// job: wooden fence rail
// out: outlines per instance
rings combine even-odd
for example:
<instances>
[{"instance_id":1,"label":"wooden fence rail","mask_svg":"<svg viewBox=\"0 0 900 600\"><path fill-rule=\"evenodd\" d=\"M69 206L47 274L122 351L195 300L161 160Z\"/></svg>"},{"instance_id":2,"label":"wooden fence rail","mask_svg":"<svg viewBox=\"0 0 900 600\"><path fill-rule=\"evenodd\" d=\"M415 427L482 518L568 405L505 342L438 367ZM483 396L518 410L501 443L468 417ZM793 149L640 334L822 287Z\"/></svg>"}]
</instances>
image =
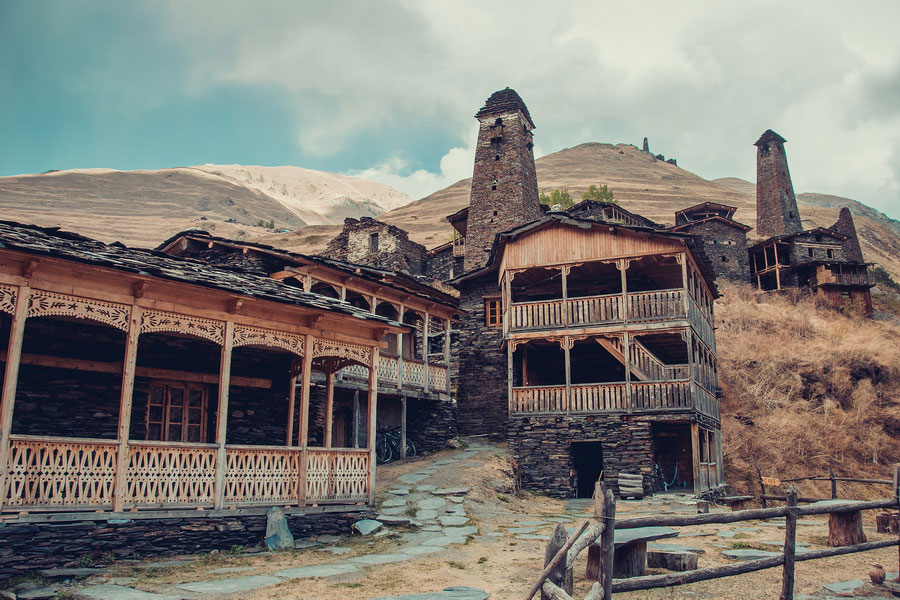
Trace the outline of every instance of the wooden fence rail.
<instances>
[{"instance_id":1,"label":"wooden fence rail","mask_svg":"<svg viewBox=\"0 0 900 600\"><path fill-rule=\"evenodd\" d=\"M598 482L595 491L595 516L599 523L581 534L588 527L586 522L575 534L576 541L566 540L564 529L558 528L547 548L545 568L525 600L530 600L535 592L540 589L544 600L572 600L572 566L578 553L586 547L592 547L588 559L587 576L596 579L584 600L610 600L612 594L681 585L783 566L781 600L791 600L794 596L794 564L798 562L866 551L900 545L900 539L858 543L796 554L796 523L799 516L823 514L840 515L874 509L900 507L900 464L894 467L893 498L873 501L849 501L799 507L796 488L791 487L784 499L788 506L737 511L729 513L707 513L689 516L665 516L641 517L617 520L615 516L615 500L602 482ZM643 527L684 526L729 523L778 517L786 518L784 553L780 556L668 574L645 576L613 580L613 537L615 530ZM566 569L561 569L564 552Z\"/></svg>"}]
</instances>

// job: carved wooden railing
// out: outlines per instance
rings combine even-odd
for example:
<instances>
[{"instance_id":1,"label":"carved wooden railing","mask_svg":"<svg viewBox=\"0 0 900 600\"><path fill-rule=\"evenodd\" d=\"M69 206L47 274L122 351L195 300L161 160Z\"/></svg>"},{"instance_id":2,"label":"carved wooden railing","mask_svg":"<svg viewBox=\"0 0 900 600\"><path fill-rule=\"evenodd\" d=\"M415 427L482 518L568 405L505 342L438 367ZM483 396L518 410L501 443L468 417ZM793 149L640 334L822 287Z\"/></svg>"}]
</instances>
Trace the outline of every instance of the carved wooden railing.
<instances>
[{"instance_id":1,"label":"carved wooden railing","mask_svg":"<svg viewBox=\"0 0 900 600\"><path fill-rule=\"evenodd\" d=\"M328 502L355 501L364 502L368 500L369 470L370 452L366 449L328 449L310 448L308 452L307 465L307 502Z\"/></svg>"},{"instance_id":2,"label":"carved wooden railing","mask_svg":"<svg viewBox=\"0 0 900 600\"><path fill-rule=\"evenodd\" d=\"M448 391L448 371L445 366L439 365L429 364L428 368L429 388L433 390L442 391Z\"/></svg>"},{"instance_id":3,"label":"carved wooden railing","mask_svg":"<svg viewBox=\"0 0 900 600\"><path fill-rule=\"evenodd\" d=\"M611 322L618 322L623 320L621 294L608 295L574 298L568 300L568 323L573 326Z\"/></svg>"},{"instance_id":4,"label":"carved wooden railing","mask_svg":"<svg viewBox=\"0 0 900 600\"><path fill-rule=\"evenodd\" d=\"M680 319L685 319L684 302L684 293L682 289L672 289L628 294L628 321L641 322Z\"/></svg>"},{"instance_id":5,"label":"carved wooden railing","mask_svg":"<svg viewBox=\"0 0 900 600\"><path fill-rule=\"evenodd\" d=\"M446 366L438 364L429 364L426 371L424 362L408 358L403 358L403 385L411 387L424 388L426 375L428 379L428 386L430 390L443 391L448 391L448 374ZM398 358L381 356L378 363L377 371L379 384L396 384L398 380L399 362ZM360 365L351 365L341 370L342 377L349 379L363 381L368 381L368 368Z\"/></svg>"},{"instance_id":6,"label":"carved wooden railing","mask_svg":"<svg viewBox=\"0 0 900 600\"><path fill-rule=\"evenodd\" d=\"M692 402L690 382L686 380L661 382L631 382L631 397L628 396L626 383L578 384L570 385L571 397L567 402L565 386L530 386L513 388L510 409L512 414L541 413L626 411L630 408L639 411L647 411L684 410L692 408Z\"/></svg>"},{"instance_id":7,"label":"carved wooden railing","mask_svg":"<svg viewBox=\"0 0 900 600\"><path fill-rule=\"evenodd\" d=\"M384 356L380 356L377 368L378 381L381 382L398 383L399 365L399 361L396 357ZM366 378L368 375L368 370L364 369Z\"/></svg>"},{"instance_id":8,"label":"carved wooden railing","mask_svg":"<svg viewBox=\"0 0 900 600\"><path fill-rule=\"evenodd\" d=\"M71 438L55 438L49 439L37 436L17 436L10 436L10 444L7 471L7 489L3 491L3 506L28 507L103 507L112 506L119 444L114 440Z\"/></svg>"},{"instance_id":9,"label":"carved wooden railing","mask_svg":"<svg viewBox=\"0 0 900 600\"><path fill-rule=\"evenodd\" d=\"M715 350L715 338L712 325L704 313L693 299L689 297L688 302L688 319L691 324L702 340L711 350Z\"/></svg>"},{"instance_id":10,"label":"carved wooden railing","mask_svg":"<svg viewBox=\"0 0 900 600\"><path fill-rule=\"evenodd\" d=\"M636 367L651 380L656 381L667 381L684 379L688 379L690 370L689 365L685 364L681 365L668 365L662 362L639 341L637 339L631 338L629 345L630 363Z\"/></svg>"},{"instance_id":11,"label":"carved wooden railing","mask_svg":"<svg viewBox=\"0 0 900 600\"><path fill-rule=\"evenodd\" d=\"M563 300L558 300L518 303L512 303L509 315L511 321L510 326L511 330L556 328L563 326Z\"/></svg>"},{"instance_id":12,"label":"carved wooden railing","mask_svg":"<svg viewBox=\"0 0 900 600\"><path fill-rule=\"evenodd\" d=\"M714 394L699 385L695 385L694 390L694 405L697 411L716 420L720 420L720 410L719 403Z\"/></svg>"},{"instance_id":13,"label":"carved wooden railing","mask_svg":"<svg viewBox=\"0 0 900 600\"><path fill-rule=\"evenodd\" d=\"M867 273L856 274L852 273L837 273L832 275L833 281L835 283L847 285L863 285L868 283ZM830 283L827 279L822 283Z\"/></svg>"},{"instance_id":14,"label":"carved wooden railing","mask_svg":"<svg viewBox=\"0 0 900 600\"><path fill-rule=\"evenodd\" d=\"M215 493L216 448L215 444L192 444L169 442L130 441L128 451L125 504L135 506L208 505L214 503Z\"/></svg>"},{"instance_id":15,"label":"carved wooden railing","mask_svg":"<svg viewBox=\"0 0 900 600\"><path fill-rule=\"evenodd\" d=\"M404 358L403 363L403 384L416 387L424 387L425 383L426 372L424 363L410 358Z\"/></svg>"},{"instance_id":16,"label":"carved wooden railing","mask_svg":"<svg viewBox=\"0 0 900 600\"><path fill-rule=\"evenodd\" d=\"M224 498L226 503L264 503L269 502L281 504L298 501L300 495L301 449L297 447L271 446L245 446L227 445L226 450L226 468Z\"/></svg>"}]
</instances>

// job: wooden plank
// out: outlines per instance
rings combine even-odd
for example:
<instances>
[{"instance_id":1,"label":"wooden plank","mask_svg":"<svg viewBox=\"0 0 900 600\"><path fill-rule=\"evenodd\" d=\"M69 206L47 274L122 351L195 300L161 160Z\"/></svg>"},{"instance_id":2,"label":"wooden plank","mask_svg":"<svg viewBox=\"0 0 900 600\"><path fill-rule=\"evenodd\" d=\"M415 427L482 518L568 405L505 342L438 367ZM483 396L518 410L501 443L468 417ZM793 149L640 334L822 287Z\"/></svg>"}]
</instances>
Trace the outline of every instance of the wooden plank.
<instances>
[{"instance_id":1,"label":"wooden plank","mask_svg":"<svg viewBox=\"0 0 900 600\"><path fill-rule=\"evenodd\" d=\"M2 509L7 493L7 477L9 456L11 427L18 379L19 364L29 301L30 289L27 285L21 285L17 291L17 299L9 336L8 347L8 359L6 363L2 391L0 398L0 509Z\"/></svg>"},{"instance_id":2,"label":"wooden plank","mask_svg":"<svg viewBox=\"0 0 900 600\"><path fill-rule=\"evenodd\" d=\"M234 338L234 321L226 321L224 343L221 348L217 412L216 442L217 446L215 468L215 500L214 507L218 510L223 509L224 501L226 466L226 441L229 395L232 351Z\"/></svg>"},{"instance_id":3,"label":"wooden plank","mask_svg":"<svg viewBox=\"0 0 900 600\"><path fill-rule=\"evenodd\" d=\"M122 364L99 361L31 354L22 354L20 364L73 370L114 374L122 374ZM144 367L137 366L135 373L137 377L183 381L196 383L217 384L219 379L217 374L198 373L178 370ZM271 389L273 382L269 379L234 376L231 381L234 386ZM0 362L6 362L7 352L0 352Z\"/></svg>"},{"instance_id":4,"label":"wooden plank","mask_svg":"<svg viewBox=\"0 0 900 600\"><path fill-rule=\"evenodd\" d=\"M141 308L132 304L126 341L122 375L117 437L119 446L116 467L114 490L113 511L119 511L123 509L126 491L126 473L128 462L128 444L131 420L133 394L138 346L140 332Z\"/></svg>"}]
</instances>

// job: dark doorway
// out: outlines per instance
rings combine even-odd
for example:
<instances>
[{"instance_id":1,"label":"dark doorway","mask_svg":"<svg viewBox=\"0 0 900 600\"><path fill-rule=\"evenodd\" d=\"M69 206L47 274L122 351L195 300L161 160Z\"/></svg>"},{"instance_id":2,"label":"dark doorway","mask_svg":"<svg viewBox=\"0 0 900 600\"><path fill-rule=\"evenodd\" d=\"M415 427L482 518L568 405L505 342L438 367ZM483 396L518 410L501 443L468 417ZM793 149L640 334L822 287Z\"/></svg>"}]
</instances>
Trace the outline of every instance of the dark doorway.
<instances>
[{"instance_id":1,"label":"dark doorway","mask_svg":"<svg viewBox=\"0 0 900 600\"><path fill-rule=\"evenodd\" d=\"M693 491L693 466L690 424L678 424L656 423L652 426L654 453L655 471L654 492L676 491L680 492Z\"/></svg>"},{"instance_id":2,"label":"dark doorway","mask_svg":"<svg viewBox=\"0 0 900 600\"><path fill-rule=\"evenodd\" d=\"M577 498L590 498L593 494L595 482L599 479L603 469L603 462L602 443L597 441L589 442L573 442L571 447L574 469L574 485Z\"/></svg>"}]
</instances>

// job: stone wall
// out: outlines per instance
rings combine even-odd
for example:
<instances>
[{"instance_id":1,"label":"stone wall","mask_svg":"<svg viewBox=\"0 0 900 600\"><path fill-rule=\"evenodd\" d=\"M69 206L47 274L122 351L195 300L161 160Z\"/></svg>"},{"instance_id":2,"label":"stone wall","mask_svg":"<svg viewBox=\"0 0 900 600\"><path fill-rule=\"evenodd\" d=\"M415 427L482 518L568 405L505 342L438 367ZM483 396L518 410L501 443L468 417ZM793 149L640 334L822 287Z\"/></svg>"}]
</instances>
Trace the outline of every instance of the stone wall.
<instances>
[{"instance_id":1,"label":"stone wall","mask_svg":"<svg viewBox=\"0 0 900 600\"><path fill-rule=\"evenodd\" d=\"M446 449L449 441L457 436L456 407L455 403L448 401L408 398L407 403L407 428L408 436L415 442L418 453L426 452L431 453Z\"/></svg>"},{"instance_id":2,"label":"stone wall","mask_svg":"<svg viewBox=\"0 0 900 600\"><path fill-rule=\"evenodd\" d=\"M843 262L847 260L843 241L827 235L812 233L793 237L789 248L790 265L796 265L817 260ZM819 247L824 244L831 246L832 256L828 256L828 249ZM809 256L809 249L813 249L813 257Z\"/></svg>"},{"instance_id":3,"label":"stone wall","mask_svg":"<svg viewBox=\"0 0 900 600\"><path fill-rule=\"evenodd\" d=\"M463 273L464 257L453 257L453 246L449 246L436 252L430 252L427 256L427 262L424 274L430 279L435 280L446 281Z\"/></svg>"},{"instance_id":4,"label":"stone wall","mask_svg":"<svg viewBox=\"0 0 900 600\"><path fill-rule=\"evenodd\" d=\"M76 562L109 553L118 559L227 550L235 546L256 546L264 541L266 526L266 515L256 516L170 518L160 519L124 519L39 523L0 523L0 581L31 571L71 565ZM288 523L295 538L326 534L346 534L355 520L374 516L370 511L348 513L331 513L304 516L288 515Z\"/></svg>"},{"instance_id":5,"label":"stone wall","mask_svg":"<svg viewBox=\"0 0 900 600\"><path fill-rule=\"evenodd\" d=\"M345 219L342 232L330 241L322 255L332 259L417 275L423 274L425 265L425 246L409 240L407 231L368 217L363 217L359 219L349 218ZM377 250L372 247L372 235L377 235Z\"/></svg>"},{"instance_id":6,"label":"stone wall","mask_svg":"<svg viewBox=\"0 0 900 600\"><path fill-rule=\"evenodd\" d=\"M750 271L746 232L741 229L727 225L718 220L702 221L683 227L680 231L694 235L697 243L705 253L709 260L716 278L742 282L750 282Z\"/></svg>"},{"instance_id":7,"label":"stone wall","mask_svg":"<svg viewBox=\"0 0 900 600\"><path fill-rule=\"evenodd\" d=\"M457 385L458 419L460 434L465 435L489 434L492 438L501 439L505 436L506 420L508 411L507 386L507 360L506 351L500 347L503 339L502 327L485 327L484 296L499 297L499 291L493 275L489 274L479 279L460 284L461 292L460 306L464 313L460 318L460 327L457 345L457 353L459 373Z\"/></svg>"}]
</instances>

